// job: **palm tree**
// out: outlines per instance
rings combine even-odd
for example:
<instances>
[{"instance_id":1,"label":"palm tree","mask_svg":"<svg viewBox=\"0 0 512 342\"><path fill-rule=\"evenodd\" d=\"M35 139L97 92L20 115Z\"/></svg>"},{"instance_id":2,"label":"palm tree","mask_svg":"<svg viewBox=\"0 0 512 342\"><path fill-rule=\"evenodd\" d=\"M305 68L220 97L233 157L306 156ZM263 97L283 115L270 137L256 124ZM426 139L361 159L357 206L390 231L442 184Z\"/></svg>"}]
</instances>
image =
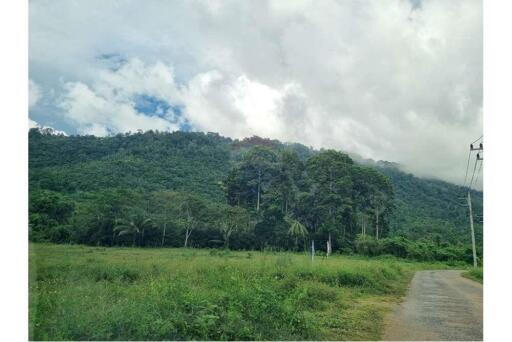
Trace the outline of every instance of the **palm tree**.
<instances>
[{"instance_id":1,"label":"palm tree","mask_svg":"<svg viewBox=\"0 0 512 342\"><path fill-rule=\"evenodd\" d=\"M125 221L119 220L120 224L117 224L114 229L115 232L119 232L117 236L120 236L128 234L132 234L133 238L132 246L135 247L136 239L137 234L142 233L143 235L146 228L152 227L152 223L150 218L145 219L141 216L136 216L135 218L129 221Z\"/></svg>"},{"instance_id":2,"label":"palm tree","mask_svg":"<svg viewBox=\"0 0 512 342\"><path fill-rule=\"evenodd\" d=\"M301 223L297 220L293 219L289 217L284 218L289 223L290 227L288 231L288 235L289 235L295 239L295 245L296 251L298 248L298 239L300 238L304 239L308 234L307 228Z\"/></svg>"}]
</instances>

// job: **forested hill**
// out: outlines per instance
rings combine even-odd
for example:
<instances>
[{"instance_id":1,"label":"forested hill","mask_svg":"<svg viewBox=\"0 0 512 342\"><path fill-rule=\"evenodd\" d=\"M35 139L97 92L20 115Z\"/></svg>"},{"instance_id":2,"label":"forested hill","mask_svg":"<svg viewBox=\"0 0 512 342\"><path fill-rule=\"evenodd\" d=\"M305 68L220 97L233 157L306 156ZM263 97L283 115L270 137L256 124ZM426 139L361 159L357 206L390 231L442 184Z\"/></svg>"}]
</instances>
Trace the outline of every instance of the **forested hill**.
<instances>
[{"instance_id":1,"label":"forested hill","mask_svg":"<svg viewBox=\"0 0 512 342\"><path fill-rule=\"evenodd\" d=\"M69 136L56 135L33 129L29 133L29 182L31 194L46 190L62 194L75 200L106 189L138 189L149 192L164 190L197 194L215 202L226 202L224 183L230 172L250 149L256 146L264 146L275 151L292 150L303 161L319 152L300 144L286 144L278 141L254 137L241 140L226 138L214 133L181 132L167 133L152 132L116 135L111 137ZM436 180L422 179L381 163L374 167L391 179L394 195L394 209L390 217L388 234L402 235L414 239L426 237L442 239L446 241L469 241L467 208L463 206L465 193L462 187ZM477 215L482 214L482 192L473 192L474 209Z\"/></svg>"}]
</instances>

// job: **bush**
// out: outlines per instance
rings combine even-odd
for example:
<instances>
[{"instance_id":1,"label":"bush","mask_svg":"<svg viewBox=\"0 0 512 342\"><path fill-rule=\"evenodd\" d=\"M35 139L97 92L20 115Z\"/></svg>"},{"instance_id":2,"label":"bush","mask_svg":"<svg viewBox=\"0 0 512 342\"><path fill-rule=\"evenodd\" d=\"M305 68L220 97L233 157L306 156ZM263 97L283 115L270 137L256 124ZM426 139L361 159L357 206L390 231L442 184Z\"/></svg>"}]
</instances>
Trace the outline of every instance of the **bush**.
<instances>
[{"instance_id":1,"label":"bush","mask_svg":"<svg viewBox=\"0 0 512 342\"><path fill-rule=\"evenodd\" d=\"M380 244L382 245L381 250L383 254L393 255L397 257L406 258L408 257L408 250L409 246L408 242L405 238L401 237L394 237L392 238L388 238L380 240Z\"/></svg>"},{"instance_id":2,"label":"bush","mask_svg":"<svg viewBox=\"0 0 512 342\"><path fill-rule=\"evenodd\" d=\"M70 242L70 239L72 228L70 225L57 225L59 226L52 227L47 234L48 237L51 242L60 243L66 243Z\"/></svg>"},{"instance_id":3,"label":"bush","mask_svg":"<svg viewBox=\"0 0 512 342\"><path fill-rule=\"evenodd\" d=\"M340 253L346 255L352 255L354 254L354 250L352 248L344 247L345 248L341 248Z\"/></svg>"},{"instance_id":4,"label":"bush","mask_svg":"<svg viewBox=\"0 0 512 342\"><path fill-rule=\"evenodd\" d=\"M361 235L356 239L355 246L356 250L358 254L369 256L376 256L381 254L382 250L381 245L379 241L372 237L366 236L361 236Z\"/></svg>"},{"instance_id":5,"label":"bush","mask_svg":"<svg viewBox=\"0 0 512 342\"><path fill-rule=\"evenodd\" d=\"M452 263L461 262L472 263L472 251L471 246L465 245L441 244L437 244L429 240L412 241L402 237L397 236L378 240L368 236L364 237L360 236L356 240L355 249L358 254L368 256L373 256L391 255L396 257L405 258L421 261L438 261ZM481 251L478 253L481 255Z\"/></svg>"}]
</instances>

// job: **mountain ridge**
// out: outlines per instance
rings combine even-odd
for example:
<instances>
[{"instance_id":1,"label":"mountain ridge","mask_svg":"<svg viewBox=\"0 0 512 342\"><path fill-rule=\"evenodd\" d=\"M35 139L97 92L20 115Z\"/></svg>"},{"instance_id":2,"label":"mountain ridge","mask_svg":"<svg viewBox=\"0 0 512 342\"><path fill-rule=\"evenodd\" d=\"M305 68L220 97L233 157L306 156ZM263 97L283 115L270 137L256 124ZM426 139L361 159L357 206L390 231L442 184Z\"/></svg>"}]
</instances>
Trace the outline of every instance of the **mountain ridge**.
<instances>
[{"instance_id":1,"label":"mountain ridge","mask_svg":"<svg viewBox=\"0 0 512 342\"><path fill-rule=\"evenodd\" d=\"M324 149L317 150L299 143L284 143L277 140L254 136L242 139L232 139L213 132L142 132L103 137L74 135L70 136L47 134L32 128L29 133L29 184L31 189L44 189L77 196L81 194L106 188L140 188L148 191L167 190L197 193L218 201L224 201L224 194L221 184L231 167L241 160L242 156L255 146L264 146L277 150L294 150L303 161ZM468 223L466 211L460 199L465 195L465 188L445 181L422 178L401 170L398 163L360 158L352 157L356 163L373 167L391 179L395 195L395 213L391 224L392 232L416 239L434 235L442 235L449 231L455 241L468 241L469 235L464 232ZM482 208L482 192L473 190L474 212L481 216ZM481 231L481 225L476 229Z\"/></svg>"}]
</instances>

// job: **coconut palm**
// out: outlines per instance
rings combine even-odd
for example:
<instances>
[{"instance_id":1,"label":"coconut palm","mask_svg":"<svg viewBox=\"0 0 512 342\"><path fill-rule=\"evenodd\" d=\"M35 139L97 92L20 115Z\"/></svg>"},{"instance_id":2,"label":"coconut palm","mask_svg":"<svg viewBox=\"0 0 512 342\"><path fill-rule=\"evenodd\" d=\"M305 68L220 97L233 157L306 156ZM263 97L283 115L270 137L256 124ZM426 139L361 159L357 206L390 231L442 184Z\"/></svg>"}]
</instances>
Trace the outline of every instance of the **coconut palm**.
<instances>
[{"instance_id":1,"label":"coconut palm","mask_svg":"<svg viewBox=\"0 0 512 342\"><path fill-rule=\"evenodd\" d=\"M289 223L290 227L288 231L288 235L295 239L295 248L298 249L298 240L299 238L304 239L308 234L307 228L301 223L299 221L289 217L284 218Z\"/></svg>"},{"instance_id":2,"label":"coconut palm","mask_svg":"<svg viewBox=\"0 0 512 342\"><path fill-rule=\"evenodd\" d=\"M142 237L143 239L145 229L153 226L150 218L145 219L141 216L137 216L129 221L119 220L117 225L115 227L113 231L118 232L118 236L120 236L128 234L132 234L133 238L132 246L135 246L137 234L142 233Z\"/></svg>"}]
</instances>

